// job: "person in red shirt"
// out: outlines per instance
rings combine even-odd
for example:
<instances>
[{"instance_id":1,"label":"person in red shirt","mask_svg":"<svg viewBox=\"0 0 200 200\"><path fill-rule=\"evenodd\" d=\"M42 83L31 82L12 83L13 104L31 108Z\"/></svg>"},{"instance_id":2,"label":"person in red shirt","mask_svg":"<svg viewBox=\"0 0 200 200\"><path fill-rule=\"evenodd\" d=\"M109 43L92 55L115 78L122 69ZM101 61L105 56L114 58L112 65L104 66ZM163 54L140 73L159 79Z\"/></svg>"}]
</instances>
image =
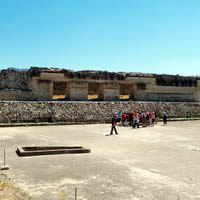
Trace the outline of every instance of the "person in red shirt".
<instances>
[{"instance_id":1,"label":"person in red shirt","mask_svg":"<svg viewBox=\"0 0 200 200\"><path fill-rule=\"evenodd\" d=\"M151 112L149 112L149 124L151 127L152 123L153 113Z\"/></svg>"},{"instance_id":2,"label":"person in red shirt","mask_svg":"<svg viewBox=\"0 0 200 200\"><path fill-rule=\"evenodd\" d=\"M132 128L133 124L133 112L129 113L129 124Z\"/></svg>"},{"instance_id":3,"label":"person in red shirt","mask_svg":"<svg viewBox=\"0 0 200 200\"><path fill-rule=\"evenodd\" d=\"M122 125L125 126L126 113L122 113Z\"/></svg>"}]
</instances>

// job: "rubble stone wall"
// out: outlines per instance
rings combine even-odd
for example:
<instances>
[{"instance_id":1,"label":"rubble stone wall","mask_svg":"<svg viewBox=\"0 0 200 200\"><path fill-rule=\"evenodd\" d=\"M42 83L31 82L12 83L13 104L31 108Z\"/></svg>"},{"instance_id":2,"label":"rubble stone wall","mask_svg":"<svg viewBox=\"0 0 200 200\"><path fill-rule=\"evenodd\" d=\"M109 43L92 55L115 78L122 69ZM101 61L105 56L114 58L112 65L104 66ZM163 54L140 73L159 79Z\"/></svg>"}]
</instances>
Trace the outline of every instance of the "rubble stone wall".
<instances>
[{"instance_id":1,"label":"rubble stone wall","mask_svg":"<svg viewBox=\"0 0 200 200\"><path fill-rule=\"evenodd\" d=\"M183 102L179 103L165 102L133 102L129 101L125 102L91 102L85 101L81 102L63 101L37 101L0 101L0 123L28 122L66 122L101 123L110 122L112 115L120 110L124 112L141 111L155 111L159 116L163 112L167 112L170 117L200 117L200 103L189 103Z\"/></svg>"}]
</instances>

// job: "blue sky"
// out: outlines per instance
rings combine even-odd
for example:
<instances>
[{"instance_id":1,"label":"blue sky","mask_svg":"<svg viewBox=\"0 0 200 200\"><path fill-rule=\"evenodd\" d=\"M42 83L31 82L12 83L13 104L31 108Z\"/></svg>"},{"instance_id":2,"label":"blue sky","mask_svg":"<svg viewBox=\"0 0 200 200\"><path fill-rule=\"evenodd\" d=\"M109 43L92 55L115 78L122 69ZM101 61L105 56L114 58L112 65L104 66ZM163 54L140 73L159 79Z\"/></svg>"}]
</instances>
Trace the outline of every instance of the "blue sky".
<instances>
[{"instance_id":1,"label":"blue sky","mask_svg":"<svg viewBox=\"0 0 200 200\"><path fill-rule=\"evenodd\" d=\"M11 67L22 68L27 68L34 66L65 68L76 70L98 70L155 73L180 74L183 75L195 75L200 74L200 0L0 0L0 69Z\"/></svg>"}]
</instances>

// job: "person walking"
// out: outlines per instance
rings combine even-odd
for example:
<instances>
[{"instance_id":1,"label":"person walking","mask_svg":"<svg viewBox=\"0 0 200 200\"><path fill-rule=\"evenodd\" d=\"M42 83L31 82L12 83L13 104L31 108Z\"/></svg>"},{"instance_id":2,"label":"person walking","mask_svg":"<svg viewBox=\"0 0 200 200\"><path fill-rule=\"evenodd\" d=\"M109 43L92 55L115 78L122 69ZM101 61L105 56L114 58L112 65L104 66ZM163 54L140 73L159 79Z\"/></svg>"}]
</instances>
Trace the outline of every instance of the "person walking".
<instances>
[{"instance_id":1,"label":"person walking","mask_svg":"<svg viewBox=\"0 0 200 200\"><path fill-rule=\"evenodd\" d=\"M117 129L116 128L117 116L115 115L113 115L112 120L112 125L110 135L113 135L113 130L114 130L116 135L118 135Z\"/></svg>"}]
</instances>

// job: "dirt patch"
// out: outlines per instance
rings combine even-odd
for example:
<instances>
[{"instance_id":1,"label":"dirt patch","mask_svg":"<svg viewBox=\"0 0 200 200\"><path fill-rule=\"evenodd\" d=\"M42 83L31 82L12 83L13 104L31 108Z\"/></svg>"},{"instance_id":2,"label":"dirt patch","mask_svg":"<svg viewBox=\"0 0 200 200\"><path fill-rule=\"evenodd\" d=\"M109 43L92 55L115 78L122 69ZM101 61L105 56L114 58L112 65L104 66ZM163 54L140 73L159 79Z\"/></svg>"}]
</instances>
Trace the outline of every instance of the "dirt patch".
<instances>
[{"instance_id":1,"label":"dirt patch","mask_svg":"<svg viewBox=\"0 0 200 200\"><path fill-rule=\"evenodd\" d=\"M0 200L31 200L30 196L21 189L15 186L9 178L4 174L0 174Z\"/></svg>"}]
</instances>

